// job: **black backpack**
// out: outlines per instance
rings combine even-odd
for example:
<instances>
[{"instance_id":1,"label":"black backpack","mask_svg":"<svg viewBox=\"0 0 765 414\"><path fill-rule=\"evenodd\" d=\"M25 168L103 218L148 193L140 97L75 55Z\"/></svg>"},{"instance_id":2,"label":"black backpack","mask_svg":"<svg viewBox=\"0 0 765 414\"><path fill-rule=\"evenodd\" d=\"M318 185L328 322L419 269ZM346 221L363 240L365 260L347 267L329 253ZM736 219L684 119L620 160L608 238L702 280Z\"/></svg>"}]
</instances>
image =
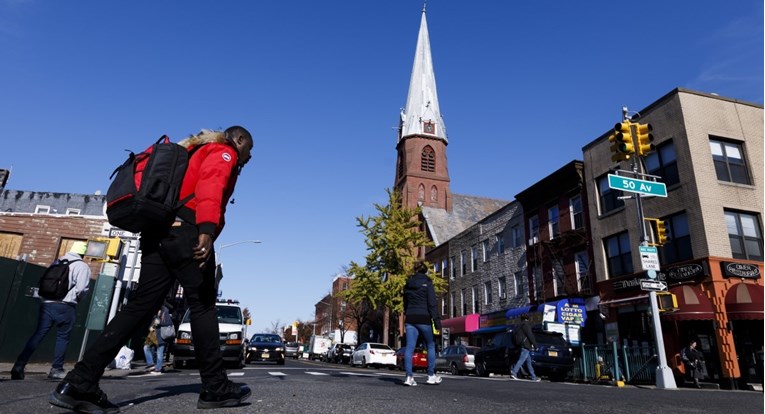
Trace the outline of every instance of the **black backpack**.
<instances>
[{"instance_id":1,"label":"black backpack","mask_svg":"<svg viewBox=\"0 0 765 414\"><path fill-rule=\"evenodd\" d=\"M527 339L525 334L520 326L518 326L512 333L512 339L513 343L516 347L520 347L524 344Z\"/></svg>"},{"instance_id":2,"label":"black backpack","mask_svg":"<svg viewBox=\"0 0 765 414\"><path fill-rule=\"evenodd\" d=\"M69 265L74 262L82 260L71 260L63 259L55 262L45 270L38 284L38 295L44 299L53 300L62 300L74 286L69 287Z\"/></svg>"},{"instance_id":3,"label":"black backpack","mask_svg":"<svg viewBox=\"0 0 765 414\"><path fill-rule=\"evenodd\" d=\"M191 153L185 147L171 142L164 134L156 143L137 155L131 152L127 160L113 172L109 179L115 178L108 189L106 197L106 214L111 225L136 233L151 229L159 229L169 227L175 219L177 212L193 195L188 196L183 200L179 200L180 191Z\"/></svg>"}]
</instances>

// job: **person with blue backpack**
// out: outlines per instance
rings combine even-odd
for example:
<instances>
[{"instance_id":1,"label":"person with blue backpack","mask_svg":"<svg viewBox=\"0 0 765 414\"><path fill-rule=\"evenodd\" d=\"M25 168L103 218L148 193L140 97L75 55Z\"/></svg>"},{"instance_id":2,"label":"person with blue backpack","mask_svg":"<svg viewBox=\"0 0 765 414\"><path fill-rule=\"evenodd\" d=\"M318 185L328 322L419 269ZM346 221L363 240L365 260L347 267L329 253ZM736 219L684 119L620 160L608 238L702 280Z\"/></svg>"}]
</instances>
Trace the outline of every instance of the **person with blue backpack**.
<instances>
[{"instance_id":1,"label":"person with blue backpack","mask_svg":"<svg viewBox=\"0 0 765 414\"><path fill-rule=\"evenodd\" d=\"M91 268L82 260L87 250L87 243L82 241L75 241L67 252L50 266L41 280L41 287L38 291L41 301L37 326L34 332L17 358L11 370L11 379L16 380L23 380L25 376L25 367L30 358L52 327L56 326L56 339L52 367L47 378L54 379L63 379L66 373L64 367L65 354L76 318L76 305L88 293L91 274ZM52 281L48 280L47 276L56 272L55 268L62 273L52 277ZM62 278L59 286L51 287L50 282L56 284L55 278Z\"/></svg>"},{"instance_id":2,"label":"person with blue backpack","mask_svg":"<svg viewBox=\"0 0 765 414\"><path fill-rule=\"evenodd\" d=\"M238 406L251 395L251 388L230 381L225 371L221 351L216 306L217 292L213 243L223 229L225 210L236 184L239 172L250 159L253 142L251 134L244 127L234 126L222 131L205 130L178 143L191 155L182 157L185 169L175 200L183 200L174 220L164 226L156 225L142 229L140 239L141 255L141 275L134 295L109 323L82 358L49 396L49 402L53 405L84 413L117 413L121 408L108 400L107 396L98 386L105 369L136 330L147 326L165 301L166 297L177 280L183 288L184 297L189 307L195 355L202 384L196 408L207 409ZM156 182L150 175L163 173L152 168L150 155L139 182ZM119 218L127 221L131 216L127 213ZM132 193L132 197L142 197L142 193ZM154 154L162 149L156 146ZM107 206L107 216L112 220ZM138 221L144 217L134 217Z\"/></svg>"}]
</instances>

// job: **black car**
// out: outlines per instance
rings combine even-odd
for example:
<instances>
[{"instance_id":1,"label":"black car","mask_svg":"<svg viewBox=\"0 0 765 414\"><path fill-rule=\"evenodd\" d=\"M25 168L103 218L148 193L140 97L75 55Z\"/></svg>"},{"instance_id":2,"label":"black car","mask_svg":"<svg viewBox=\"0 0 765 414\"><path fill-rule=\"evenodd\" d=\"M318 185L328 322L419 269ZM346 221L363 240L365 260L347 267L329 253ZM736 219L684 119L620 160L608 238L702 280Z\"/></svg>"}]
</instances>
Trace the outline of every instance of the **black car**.
<instances>
[{"instance_id":1,"label":"black car","mask_svg":"<svg viewBox=\"0 0 765 414\"><path fill-rule=\"evenodd\" d=\"M285 361L285 345L279 335L262 333L264 334L254 334L251 338L248 347L246 359L246 363L260 361L275 362L279 365L284 365Z\"/></svg>"},{"instance_id":2,"label":"black car","mask_svg":"<svg viewBox=\"0 0 765 414\"><path fill-rule=\"evenodd\" d=\"M351 346L346 344L333 344L325 355L326 361L335 363L344 364L349 363L351 356L353 350Z\"/></svg>"},{"instance_id":3,"label":"black car","mask_svg":"<svg viewBox=\"0 0 765 414\"><path fill-rule=\"evenodd\" d=\"M554 381L561 381L566 378L574 363L572 351L560 332L534 331L535 337L538 347L530 352L535 373L539 376L545 376ZM512 342L512 331L497 333L482 349L475 353L476 373L480 376L487 376L491 373L509 375L512 365L517 361L520 351Z\"/></svg>"}]
</instances>

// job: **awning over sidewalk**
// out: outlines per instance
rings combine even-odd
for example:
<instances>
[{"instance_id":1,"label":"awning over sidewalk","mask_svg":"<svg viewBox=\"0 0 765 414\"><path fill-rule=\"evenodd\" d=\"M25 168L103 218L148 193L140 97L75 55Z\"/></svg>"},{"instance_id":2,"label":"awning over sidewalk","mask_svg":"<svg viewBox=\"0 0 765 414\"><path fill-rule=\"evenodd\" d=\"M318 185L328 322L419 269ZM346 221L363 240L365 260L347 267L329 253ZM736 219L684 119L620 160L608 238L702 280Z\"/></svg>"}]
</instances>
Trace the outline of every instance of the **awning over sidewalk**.
<instances>
[{"instance_id":1,"label":"awning over sidewalk","mask_svg":"<svg viewBox=\"0 0 765 414\"><path fill-rule=\"evenodd\" d=\"M676 295L678 304L678 311L670 313L662 314L662 318L666 320L712 320L714 315L714 310L712 304L698 286L688 285L670 287L669 292Z\"/></svg>"},{"instance_id":2,"label":"awning over sidewalk","mask_svg":"<svg viewBox=\"0 0 765 414\"><path fill-rule=\"evenodd\" d=\"M763 286L750 283L741 283L732 286L726 295L725 302L727 313L729 319L763 320Z\"/></svg>"},{"instance_id":3,"label":"awning over sidewalk","mask_svg":"<svg viewBox=\"0 0 765 414\"><path fill-rule=\"evenodd\" d=\"M470 333L473 335L486 334L506 331L507 327L508 326L502 325L500 326L492 326L478 329Z\"/></svg>"},{"instance_id":4,"label":"awning over sidewalk","mask_svg":"<svg viewBox=\"0 0 765 414\"><path fill-rule=\"evenodd\" d=\"M448 328L451 335L463 333L471 333L479 328L480 314L471 314L465 316L446 319L442 320L442 328Z\"/></svg>"}]
</instances>

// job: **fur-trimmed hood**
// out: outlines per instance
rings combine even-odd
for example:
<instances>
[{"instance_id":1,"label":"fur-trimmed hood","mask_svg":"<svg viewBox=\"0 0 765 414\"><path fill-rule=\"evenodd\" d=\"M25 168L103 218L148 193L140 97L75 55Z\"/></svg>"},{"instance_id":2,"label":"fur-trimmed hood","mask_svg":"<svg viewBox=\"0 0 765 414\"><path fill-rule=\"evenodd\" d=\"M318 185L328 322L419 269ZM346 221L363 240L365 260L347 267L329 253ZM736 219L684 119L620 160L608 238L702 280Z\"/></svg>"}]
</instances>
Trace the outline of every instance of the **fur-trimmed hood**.
<instances>
[{"instance_id":1,"label":"fur-trimmed hood","mask_svg":"<svg viewBox=\"0 0 765 414\"><path fill-rule=\"evenodd\" d=\"M224 131L218 131L202 129L198 134L190 136L184 139L177 143L185 148L189 148L204 144L211 143L221 143L225 144L228 143L226 139Z\"/></svg>"}]
</instances>

